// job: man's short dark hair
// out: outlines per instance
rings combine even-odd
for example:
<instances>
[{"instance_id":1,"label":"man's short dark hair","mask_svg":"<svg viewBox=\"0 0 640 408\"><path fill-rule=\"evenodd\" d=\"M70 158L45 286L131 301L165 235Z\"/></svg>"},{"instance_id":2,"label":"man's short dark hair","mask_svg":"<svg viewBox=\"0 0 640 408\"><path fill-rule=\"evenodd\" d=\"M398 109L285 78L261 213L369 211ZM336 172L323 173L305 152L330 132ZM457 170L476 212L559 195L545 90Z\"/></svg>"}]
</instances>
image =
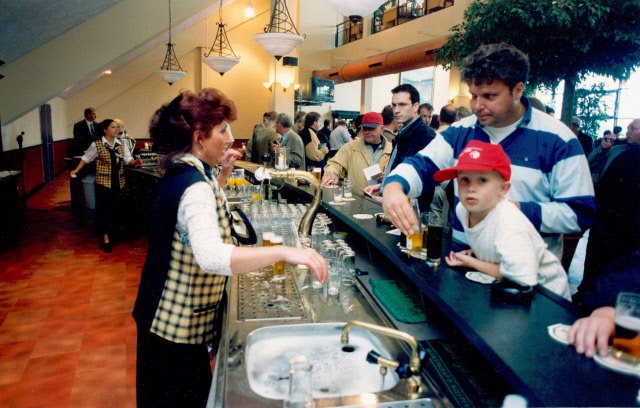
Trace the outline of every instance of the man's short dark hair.
<instances>
[{"instance_id":1,"label":"man's short dark hair","mask_svg":"<svg viewBox=\"0 0 640 408\"><path fill-rule=\"evenodd\" d=\"M408 92L410 96L411 104L420 103L420 95L416 88L413 86L409 84L401 84L392 89L392 94L396 94L402 92Z\"/></svg>"},{"instance_id":2,"label":"man's short dark hair","mask_svg":"<svg viewBox=\"0 0 640 408\"><path fill-rule=\"evenodd\" d=\"M622 132L622 127L620 126L614 126L613 131L614 134L618 134Z\"/></svg>"},{"instance_id":3,"label":"man's short dark hair","mask_svg":"<svg viewBox=\"0 0 640 408\"><path fill-rule=\"evenodd\" d=\"M604 133L605 138L606 136L612 134L611 130L605 130Z\"/></svg>"},{"instance_id":4,"label":"man's short dark hair","mask_svg":"<svg viewBox=\"0 0 640 408\"><path fill-rule=\"evenodd\" d=\"M499 80L506 84L511 91L519 82L526 83L529 71L529 61L527 56L523 52L508 44L502 43L494 44L482 45L474 52L463 60L461 72L464 79L468 84L472 84L479 85L485 82L489 84L493 83L495 80Z\"/></svg>"},{"instance_id":5,"label":"man's short dark hair","mask_svg":"<svg viewBox=\"0 0 640 408\"><path fill-rule=\"evenodd\" d=\"M287 128L291 128L293 123L291 118L288 114L284 113L282 113L276 116L275 122L280 124L284 127Z\"/></svg>"},{"instance_id":6,"label":"man's short dark hair","mask_svg":"<svg viewBox=\"0 0 640 408\"><path fill-rule=\"evenodd\" d=\"M324 127L329 127L331 124L331 120L327 119L325 119L323 123L324 123Z\"/></svg>"},{"instance_id":7,"label":"man's short dark hair","mask_svg":"<svg viewBox=\"0 0 640 408\"><path fill-rule=\"evenodd\" d=\"M314 122L316 122L320 120L321 116L319 113L315 112L310 112L306 114L304 127L307 128L312 126Z\"/></svg>"},{"instance_id":8,"label":"man's short dark hair","mask_svg":"<svg viewBox=\"0 0 640 408\"><path fill-rule=\"evenodd\" d=\"M91 114L96 111L95 110L95 109L91 107L89 107L84 110L84 115L85 119Z\"/></svg>"},{"instance_id":9,"label":"man's short dark hair","mask_svg":"<svg viewBox=\"0 0 640 408\"><path fill-rule=\"evenodd\" d=\"M274 121L276 118L278 114L277 112L273 111L268 111L270 112L265 112L263 115L263 121L268 122Z\"/></svg>"},{"instance_id":10,"label":"man's short dark hair","mask_svg":"<svg viewBox=\"0 0 640 408\"><path fill-rule=\"evenodd\" d=\"M422 109L426 109L433 113L434 109L432 105L428 103L424 103L419 105L418 111L419 113Z\"/></svg>"},{"instance_id":11,"label":"man's short dark hair","mask_svg":"<svg viewBox=\"0 0 640 408\"><path fill-rule=\"evenodd\" d=\"M381 113L383 120L383 124L386 126L392 123L395 118L395 117L392 106L388 105L383 108L383 109Z\"/></svg>"},{"instance_id":12,"label":"man's short dark hair","mask_svg":"<svg viewBox=\"0 0 640 408\"><path fill-rule=\"evenodd\" d=\"M362 123L362 118L363 120L364 115L360 114L362 115L358 115L354 120L354 125L356 129L359 129Z\"/></svg>"},{"instance_id":13,"label":"man's short dark hair","mask_svg":"<svg viewBox=\"0 0 640 408\"><path fill-rule=\"evenodd\" d=\"M458 110L454 105L448 104L441 108L439 119L440 123L451 124L456 122L458 115Z\"/></svg>"},{"instance_id":14,"label":"man's short dark hair","mask_svg":"<svg viewBox=\"0 0 640 408\"><path fill-rule=\"evenodd\" d=\"M552 107L545 105L545 110L547 114L554 113L555 113L555 109L552 108Z\"/></svg>"}]
</instances>

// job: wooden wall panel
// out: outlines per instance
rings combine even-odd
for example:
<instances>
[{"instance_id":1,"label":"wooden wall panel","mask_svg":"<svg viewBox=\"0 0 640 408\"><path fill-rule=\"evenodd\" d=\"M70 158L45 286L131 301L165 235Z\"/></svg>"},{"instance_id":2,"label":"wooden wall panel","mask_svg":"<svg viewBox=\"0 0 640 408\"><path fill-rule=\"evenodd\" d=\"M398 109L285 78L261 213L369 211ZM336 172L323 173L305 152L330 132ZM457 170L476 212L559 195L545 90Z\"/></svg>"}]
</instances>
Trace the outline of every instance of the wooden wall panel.
<instances>
[{"instance_id":1,"label":"wooden wall panel","mask_svg":"<svg viewBox=\"0 0 640 408\"><path fill-rule=\"evenodd\" d=\"M25 155L24 170L24 179L25 189L27 194L44 183L42 155L42 149L40 145L23 149ZM4 159L5 169L10 170L16 170L20 171L19 153L18 149L4 152ZM21 179L18 183L20 194L21 197L23 195Z\"/></svg>"}]
</instances>

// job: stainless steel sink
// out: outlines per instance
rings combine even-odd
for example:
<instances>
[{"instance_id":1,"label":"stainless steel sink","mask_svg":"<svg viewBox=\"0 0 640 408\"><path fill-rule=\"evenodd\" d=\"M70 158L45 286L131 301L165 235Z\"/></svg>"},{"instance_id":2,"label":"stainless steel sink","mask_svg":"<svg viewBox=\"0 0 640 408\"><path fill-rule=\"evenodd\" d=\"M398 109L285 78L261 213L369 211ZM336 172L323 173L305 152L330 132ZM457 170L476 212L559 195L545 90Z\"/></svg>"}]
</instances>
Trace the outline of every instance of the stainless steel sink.
<instances>
[{"instance_id":1,"label":"stainless steel sink","mask_svg":"<svg viewBox=\"0 0 640 408\"><path fill-rule=\"evenodd\" d=\"M341 333L345 323L317 323L315 324L284 325L261 328L249 333L246 345L245 361L250 387L256 394L269 399L283 399L287 396L289 388L289 363L292 357L298 355L305 355L313 365L313 387L312 394L314 398L332 398L385 391L395 386L399 380L397 373L391 370L384 377L380 374L378 365L367 362L365 357L373 349L383 357L395 359L384 344L374 333L354 327L349 333L349 344L341 345Z\"/></svg>"}]
</instances>

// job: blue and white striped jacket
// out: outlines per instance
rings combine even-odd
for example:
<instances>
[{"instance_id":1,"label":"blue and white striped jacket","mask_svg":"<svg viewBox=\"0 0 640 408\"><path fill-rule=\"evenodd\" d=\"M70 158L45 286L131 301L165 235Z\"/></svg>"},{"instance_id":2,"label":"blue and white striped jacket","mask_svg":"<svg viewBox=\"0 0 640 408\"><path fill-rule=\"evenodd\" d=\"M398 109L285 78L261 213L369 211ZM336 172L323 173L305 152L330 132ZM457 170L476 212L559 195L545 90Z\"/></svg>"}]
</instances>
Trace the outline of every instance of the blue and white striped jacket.
<instances>
[{"instance_id":1,"label":"blue and white striped jacket","mask_svg":"<svg viewBox=\"0 0 640 408\"><path fill-rule=\"evenodd\" d=\"M524 96L521 101L526 107L526 112L521 122L514 132L500 142L512 164L511 188L506 196L510 201L520 202L522 211L541 234L552 252L561 259L562 251L562 234L584 232L595 220L595 202L594 191L587 162L578 139L563 123L538 110L532 109L528 99ZM402 184L404 191L411 199L435 187L433 175L438 170L454 166L461 151L472 140L491 142L489 136L478 122L474 115L456 123L437 136L429 145L413 157L407 159L395 169L385 181L385 185L394 181ZM461 224L457 217L453 220L453 241L465 245L467 241ZM459 201L456 181L455 186L455 206Z\"/></svg>"}]
</instances>

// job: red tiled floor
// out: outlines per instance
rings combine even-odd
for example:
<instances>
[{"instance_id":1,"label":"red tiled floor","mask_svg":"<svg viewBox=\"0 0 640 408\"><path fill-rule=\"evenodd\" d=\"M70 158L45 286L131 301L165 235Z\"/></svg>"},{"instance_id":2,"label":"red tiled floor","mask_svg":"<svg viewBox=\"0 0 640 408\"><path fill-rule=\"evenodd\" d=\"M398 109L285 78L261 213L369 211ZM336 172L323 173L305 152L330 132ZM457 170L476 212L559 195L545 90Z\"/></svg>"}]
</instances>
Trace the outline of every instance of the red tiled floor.
<instances>
[{"instance_id":1,"label":"red tiled floor","mask_svg":"<svg viewBox=\"0 0 640 408\"><path fill-rule=\"evenodd\" d=\"M49 209L45 212L30 211L24 214L19 242L0 253L0 407L60 408L79 407L135 407L136 328L131 313L146 253L147 239L142 237L118 243L111 254L103 254L99 237L93 234L92 214L78 215L71 213L68 176L66 172L46 185L28 201L29 208Z\"/></svg>"}]
</instances>

